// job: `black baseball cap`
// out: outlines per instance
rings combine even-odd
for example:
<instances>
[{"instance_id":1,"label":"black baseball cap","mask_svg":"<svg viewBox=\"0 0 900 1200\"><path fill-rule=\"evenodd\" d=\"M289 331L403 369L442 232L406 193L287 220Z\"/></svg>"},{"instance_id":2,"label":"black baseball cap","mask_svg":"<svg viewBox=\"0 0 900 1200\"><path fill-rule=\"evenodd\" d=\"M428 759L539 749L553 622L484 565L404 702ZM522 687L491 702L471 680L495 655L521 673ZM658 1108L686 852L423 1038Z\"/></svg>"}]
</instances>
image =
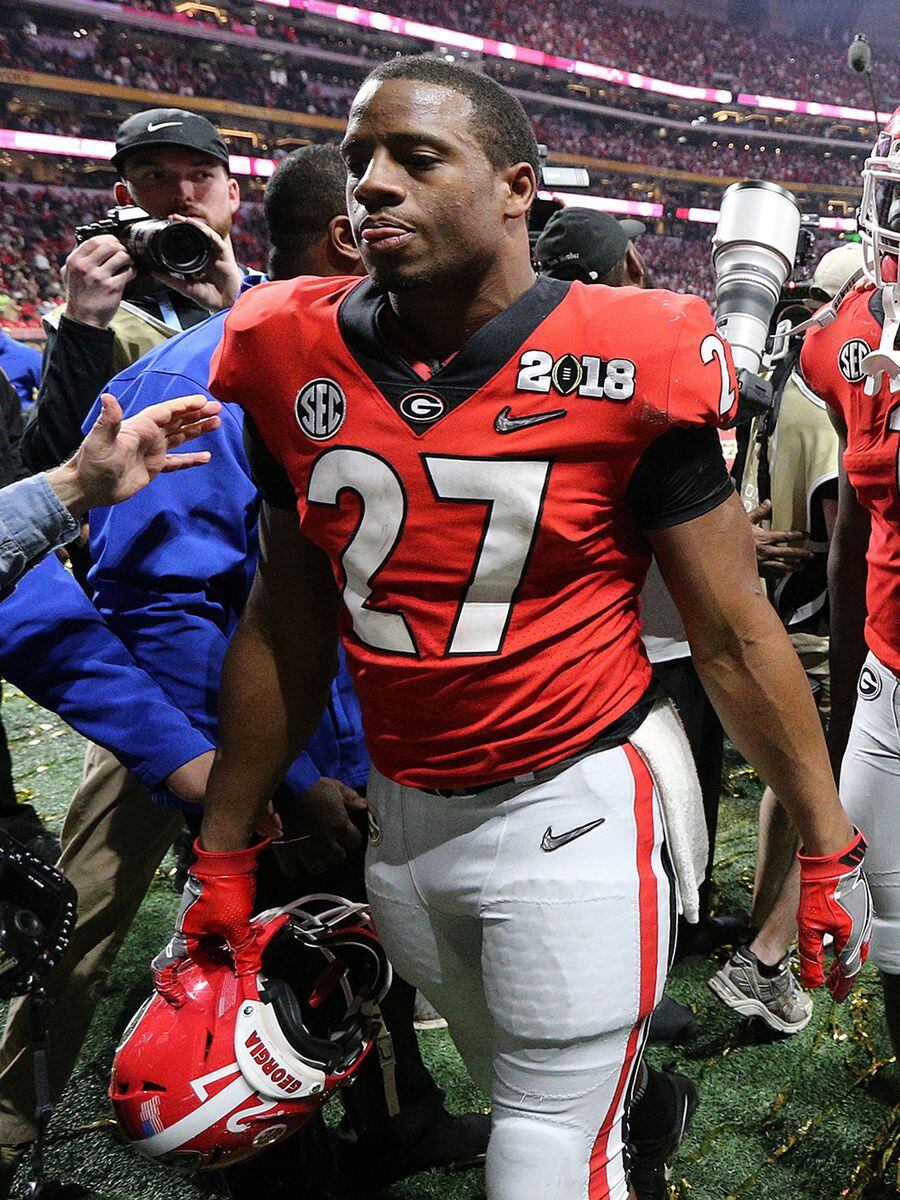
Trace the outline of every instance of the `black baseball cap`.
<instances>
[{"instance_id":1,"label":"black baseball cap","mask_svg":"<svg viewBox=\"0 0 900 1200\"><path fill-rule=\"evenodd\" d=\"M640 221L629 219L617 220L605 213L590 209L571 207L562 209L551 216L536 243L535 254L542 273L556 278L568 280L577 279L593 282L604 277L624 257L630 239L646 232L646 226Z\"/></svg>"},{"instance_id":2,"label":"black baseball cap","mask_svg":"<svg viewBox=\"0 0 900 1200\"><path fill-rule=\"evenodd\" d=\"M203 116L179 108L158 108L140 112L126 119L118 128L115 141L116 151L110 161L119 170L127 156L140 148L158 146L184 147L208 154L228 167L229 152L225 142L213 124Z\"/></svg>"}]
</instances>

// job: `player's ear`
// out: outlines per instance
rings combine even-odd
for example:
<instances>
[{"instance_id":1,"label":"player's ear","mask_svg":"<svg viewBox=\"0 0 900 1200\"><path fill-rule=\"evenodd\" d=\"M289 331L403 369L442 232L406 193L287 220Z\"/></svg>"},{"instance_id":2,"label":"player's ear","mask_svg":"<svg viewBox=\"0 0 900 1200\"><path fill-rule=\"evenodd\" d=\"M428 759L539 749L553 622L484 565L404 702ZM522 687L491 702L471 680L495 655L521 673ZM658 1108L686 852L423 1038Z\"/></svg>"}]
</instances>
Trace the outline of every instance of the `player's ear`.
<instances>
[{"instance_id":1,"label":"player's ear","mask_svg":"<svg viewBox=\"0 0 900 1200\"><path fill-rule=\"evenodd\" d=\"M328 246L329 258L341 274L356 274L362 272L360 255L353 239L351 222L348 216L341 214L332 218L328 226Z\"/></svg>"},{"instance_id":2,"label":"player's ear","mask_svg":"<svg viewBox=\"0 0 900 1200\"><path fill-rule=\"evenodd\" d=\"M631 285L639 287L644 287L645 269L643 259L633 244L629 241L626 251L625 260L626 274Z\"/></svg>"},{"instance_id":3,"label":"player's ear","mask_svg":"<svg viewBox=\"0 0 900 1200\"><path fill-rule=\"evenodd\" d=\"M517 218L525 216L531 208L537 193L537 182L534 168L528 163L522 162L505 169L501 174L504 185L504 215L509 218Z\"/></svg>"}]
</instances>

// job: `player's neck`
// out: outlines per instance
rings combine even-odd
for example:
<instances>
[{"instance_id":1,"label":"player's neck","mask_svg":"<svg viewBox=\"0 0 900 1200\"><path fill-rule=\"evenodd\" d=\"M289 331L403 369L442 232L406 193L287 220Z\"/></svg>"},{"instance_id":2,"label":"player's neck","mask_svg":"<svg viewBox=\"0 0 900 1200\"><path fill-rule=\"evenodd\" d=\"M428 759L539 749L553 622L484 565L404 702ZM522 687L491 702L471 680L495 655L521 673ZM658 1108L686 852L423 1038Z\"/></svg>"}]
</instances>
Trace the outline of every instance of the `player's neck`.
<instances>
[{"instance_id":1,"label":"player's neck","mask_svg":"<svg viewBox=\"0 0 900 1200\"><path fill-rule=\"evenodd\" d=\"M533 286L536 277L528 260L497 271L476 287L431 286L388 294L391 314L406 337L413 340L425 359L444 360L457 351L486 323L509 307Z\"/></svg>"}]
</instances>

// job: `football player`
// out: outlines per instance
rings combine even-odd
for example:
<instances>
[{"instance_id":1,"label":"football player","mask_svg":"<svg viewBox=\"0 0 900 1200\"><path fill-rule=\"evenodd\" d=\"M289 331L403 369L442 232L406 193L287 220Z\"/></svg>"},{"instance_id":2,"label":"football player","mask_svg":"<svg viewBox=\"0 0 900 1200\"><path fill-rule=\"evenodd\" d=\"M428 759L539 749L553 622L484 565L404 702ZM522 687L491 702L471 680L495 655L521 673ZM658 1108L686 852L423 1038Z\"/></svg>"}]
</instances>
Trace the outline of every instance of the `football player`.
<instances>
[{"instance_id":1,"label":"football player","mask_svg":"<svg viewBox=\"0 0 900 1200\"><path fill-rule=\"evenodd\" d=\"M640 639L637 601L652 548L682 613L698 669L734 740L783 798L806 842L801 923L816 983L823 932L835 934L834 987L853 979L866 945L867 891L857 868L865 845L840 808L812 698L780 623L758 588L750 525L726 473L715 426L733 416L737 389L729 353L699 298L534 279L526 227L539 165L534 135L520 104L492 79L442 61L418 56L378 66L355 97L343 146L350 216L369 279L299 280L254 288L231 311L212 369L211 392L245 406L257 475L264 491L259 572L224 666L219 747L178 938L217 936L229 944L239 972L259 968L252 927L255 820L326 699L340 626L356 680L372 759L367 887L388 954L443 1014L474 1078L492 1091L494 1121L486 1168L489 1200L626 1200L623 1119L651 1014L665 983L673 914L679 905L695 916L706 841L689 750L672 708L655 697Z\"/></svg>"},{"instance_id":2,"label":"football player","mask_svg":"<svg viewBox=\"0 0 900 1200\"><path fill-rule=\"evenodd\" d=\"M840 774L841 793L854 822L872 839L873 852L866 869L874 901L873 957L884 983L886 1016L894 1050L900 1051L900 553L900 385L898 253L900 248L900 107L879 136L863 170L863 194L858 220L863 242L866 283L853 289L840 304L834 321L808 333L800 359L805 380L830 407L841 441L838 510L828 567L831 608L832 713L829 737L833 763Z\"/></svg>"}]
</instances>

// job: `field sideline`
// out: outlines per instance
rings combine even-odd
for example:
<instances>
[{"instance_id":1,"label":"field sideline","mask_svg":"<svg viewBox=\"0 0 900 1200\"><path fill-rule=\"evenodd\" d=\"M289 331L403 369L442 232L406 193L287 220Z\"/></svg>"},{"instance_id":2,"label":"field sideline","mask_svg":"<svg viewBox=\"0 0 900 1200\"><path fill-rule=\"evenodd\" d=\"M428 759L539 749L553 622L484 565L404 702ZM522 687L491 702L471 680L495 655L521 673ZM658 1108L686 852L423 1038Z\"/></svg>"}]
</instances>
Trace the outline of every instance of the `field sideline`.
<instances>
[{"instance_id":1,"label":"field sideline","mask_svg":"<svg viewBox=\"0 0 900 1200\"><path fill-rule=\"evenodd\" d=\"M838 1008L819 992L812 1023L794 1039L771 1040L763 1030L727 1011L704 985L713 963L706 959L677 967L668 989L697 1012L698 1032L684 1047L650 1051L654 1064L672 1061L702 1084L702 1103L676 1166L672 1200L894 1200L900 1183L900 1112L897 1077L883 1025L880 994L874 972L867 970L850 1003ZM80 1189L70 1195L99 1200L194 1200L222 1194L212 1180L193 1182L143 1162L116 1135L105 1093L113 1042L149 989L148 961L168 936L177 901L166 876L167 865L156 880L101 999L85 1053L50 1128L48 1171ZM57 829L80 776L83 742L63 724L7 686L3 708L20 793ZM726 768L716 875L723 910L747 905L754 861L756 805L761 785L753 774L734 757ZM448 1038L442 1033L422 1034L425 1057L456 1110L487 1103L469 1081ZM431 1172L396 1186L389 1195L397 1200L472 1200L484 1187L480 1171L452 1175ZM317 1200L299 1187L296 1200ZM11 1195L26 1195L20 1179Z\"/></svg>"}]
</instances>

